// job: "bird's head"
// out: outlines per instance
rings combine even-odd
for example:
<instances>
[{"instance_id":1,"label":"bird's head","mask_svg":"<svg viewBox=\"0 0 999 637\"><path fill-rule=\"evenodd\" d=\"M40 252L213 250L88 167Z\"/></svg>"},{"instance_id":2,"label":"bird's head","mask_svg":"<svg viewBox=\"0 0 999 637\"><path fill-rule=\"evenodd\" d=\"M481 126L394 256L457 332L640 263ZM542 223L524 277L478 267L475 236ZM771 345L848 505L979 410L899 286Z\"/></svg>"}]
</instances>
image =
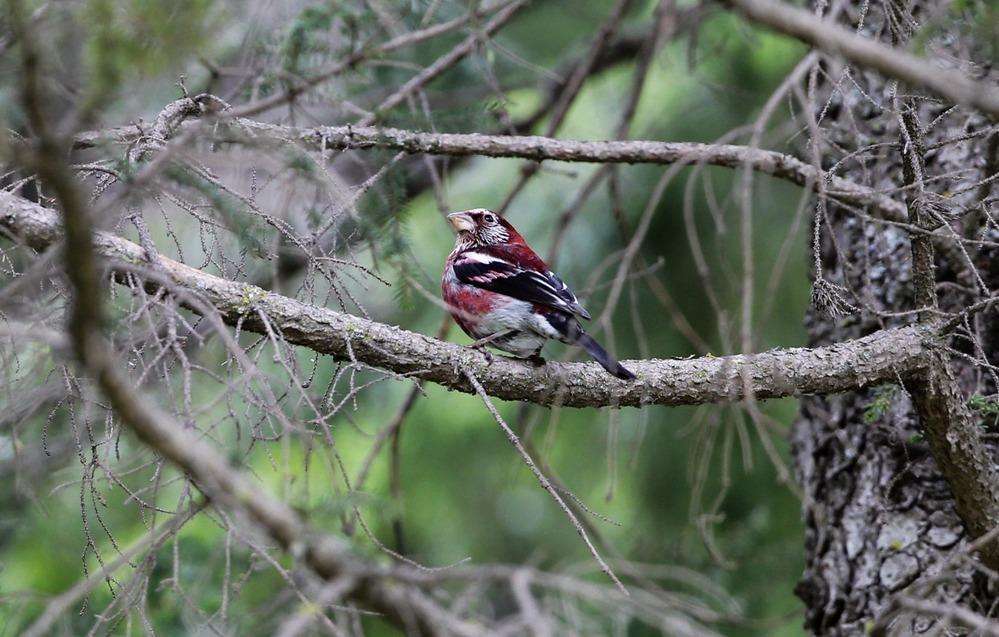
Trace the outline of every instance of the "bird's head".
<instances>
[{"instance_id":1,"label":"bird's head","mask_svg":"<svg viewBox=\"0 0 999 637\"><path fill-rule=\"evenodd\" d=\"M448 215L448 220L458 233L457 242L463 249L489 245L525 243L522 237L510 223L498 215L486 209L479 208L460 212L455 212Z\"/></svg>"}]
</instances>

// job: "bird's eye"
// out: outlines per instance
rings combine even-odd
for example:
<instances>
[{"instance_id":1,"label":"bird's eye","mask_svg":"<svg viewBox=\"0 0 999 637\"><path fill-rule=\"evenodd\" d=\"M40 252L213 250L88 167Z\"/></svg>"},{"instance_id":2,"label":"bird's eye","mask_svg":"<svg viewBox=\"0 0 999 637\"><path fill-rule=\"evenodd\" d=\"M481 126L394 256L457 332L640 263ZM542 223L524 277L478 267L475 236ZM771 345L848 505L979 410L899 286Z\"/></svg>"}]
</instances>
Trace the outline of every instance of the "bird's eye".
<instances>
[{"instance_id":1,"label":"bird's eye","mask_svg":"<svg viewBox=\"0 0 999 637\"><path fill-rule=\"evenodd\" d=\"M488 213L483 216L484 222L491 225L497 223L497 218L494 214Z\"/></svg>"}]
</instances>

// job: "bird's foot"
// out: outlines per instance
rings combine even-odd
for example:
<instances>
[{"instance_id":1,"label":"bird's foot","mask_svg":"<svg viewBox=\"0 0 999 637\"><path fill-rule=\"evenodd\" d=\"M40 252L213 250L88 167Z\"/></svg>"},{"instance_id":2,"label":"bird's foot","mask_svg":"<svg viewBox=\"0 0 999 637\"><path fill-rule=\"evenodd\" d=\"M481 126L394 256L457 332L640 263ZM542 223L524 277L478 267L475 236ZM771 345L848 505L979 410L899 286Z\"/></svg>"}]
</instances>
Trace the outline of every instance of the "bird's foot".
<instances>
[{"instance_id":1,"label":"bird's foot","mask_svg":"<svg viewBox=\"0 0 999 637\"><path fill-rule=\"evenodd\" d=\"M494 359L494 356L492 352L485 348L485 343L481 342L481 341L486 339L481 339L468 346L472 349L478 351L482 353L486 361L486 365L491 365Z\"/></svg>"},{"instance_id":2,"label":"bird's foot","mask_svg":"<svg viewBox=\"0 0 999 637\"><path fill-rule=\"evenodd\" d=\"M470 344L469 347L481 351L486 359L488 365L493 361L493 354L489 350L485 349L485 345L493 342L498 339L503 338L511 334L516 330L508 329L506 330L500 331L479 339Z\"/></svg>"}]
</instances>

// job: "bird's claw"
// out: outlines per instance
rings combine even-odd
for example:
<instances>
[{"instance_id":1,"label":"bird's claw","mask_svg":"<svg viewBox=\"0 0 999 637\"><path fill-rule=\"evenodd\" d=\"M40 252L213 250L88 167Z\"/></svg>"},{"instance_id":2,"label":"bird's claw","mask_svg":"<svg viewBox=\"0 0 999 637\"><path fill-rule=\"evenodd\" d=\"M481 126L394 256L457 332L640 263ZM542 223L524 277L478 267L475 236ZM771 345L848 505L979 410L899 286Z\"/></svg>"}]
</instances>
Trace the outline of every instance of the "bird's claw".
<instances>
[{"instance_id":1,"label":"bird's claw","mask_svg":"<svg viewBox=\"0 0 999 637\"><path fill-rule=\"evenodd\" d=\"M493 353L485 348L485 343L476 342L470 345L469 347L474 350L478 351L482 353L486 361L486 365L491 365L494 359Z\"/></svg>"}]
</instances>

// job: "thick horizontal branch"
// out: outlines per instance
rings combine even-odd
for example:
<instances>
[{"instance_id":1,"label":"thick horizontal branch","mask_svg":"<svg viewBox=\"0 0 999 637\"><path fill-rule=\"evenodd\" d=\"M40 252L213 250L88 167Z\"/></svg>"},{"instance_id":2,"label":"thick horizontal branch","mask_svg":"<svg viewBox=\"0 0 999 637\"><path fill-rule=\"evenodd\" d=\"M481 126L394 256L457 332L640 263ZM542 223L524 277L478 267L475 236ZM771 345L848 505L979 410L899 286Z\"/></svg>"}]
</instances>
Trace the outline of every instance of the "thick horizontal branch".
<instances>
[{"instance_id":1,"label":"thick horizontal branch","mask_svg":"<svg viewBox=\"0 0 999 637\"><path fill-rule=\"evenodd\" d=\"M624 382L611 377L594 363L550 363L540 368L525 362L496 356L490 364L480 352L370 320L308 304L250 285L219 278L161 256L151 279L164 282L181 296L198 297L202 303L190 306L194 311L213 306L225 323L266 335L268 325L290 343L343 360L433 382L468 394L475 392L461 370L470 369L490 395L500 399L574 407L663 405L687 405L732 402L744 399L749 389L757 400L842 392L865 386L908 378L925 367L927 334L921 327L886 330L864 338L820 348L775 350L758 354L678 360L650 360L626 361L626 366L638 375L638 381ZM60 219L55 212L8 193L0 193L0 227L35 249L45 249L61 238ZM141 246L107 233L97 233L95 243L102 256L127 265L130 272L147 259Z\"/></svg>"},{"instance_id":2,"label":"thick horizontal branch","mask_svg":"<svg viewBox=\"0 0 999 637\"><path fill-rule=\"evenodd\" d=\"M722 0L752 21L801 40L828 54L840 56L855 64L874 69L885 75L905 82L913 86L923 86L954 103L967 105L999 118L999 88L985 82L976 81L962 75L954 69L949 69L933 64L931 60L913 54L901 49L891 47L861 36L833 22L821 18L809 11L771 0Z\"/></svg>"},{"instance_id":3,"label":"thick horizontal branch","mask_svg":"<svg viewBox=\"0 0 999 637\"><path fill-rule=\"evenodd\" d=\"M239 119L227 127L205 127L206 131L231 142L245 142L248 137L258 137L269 142L284 141L318 152L372 149L382 149L439 156L462 157L476 156L544 161L670 165L678 163L711 165L736 169L745 168L780 178L810 190L816 190L820 180L826 180L825 195L846 204L869 208L873 216L893 221L906 221L906 210L903 204L879 192L839 177L829 175L790 155L774 151L737 145L637 140L625 141L576 141L537 136L518 136L432 133L389 128L341 126L334 127L296 128ZM74 145L82 150L106 143L134 143L140 135L135 128L121 128L78 135ZM185 126L204 126L204 122L188 121Z\"/></svg>"}]
</instances>

